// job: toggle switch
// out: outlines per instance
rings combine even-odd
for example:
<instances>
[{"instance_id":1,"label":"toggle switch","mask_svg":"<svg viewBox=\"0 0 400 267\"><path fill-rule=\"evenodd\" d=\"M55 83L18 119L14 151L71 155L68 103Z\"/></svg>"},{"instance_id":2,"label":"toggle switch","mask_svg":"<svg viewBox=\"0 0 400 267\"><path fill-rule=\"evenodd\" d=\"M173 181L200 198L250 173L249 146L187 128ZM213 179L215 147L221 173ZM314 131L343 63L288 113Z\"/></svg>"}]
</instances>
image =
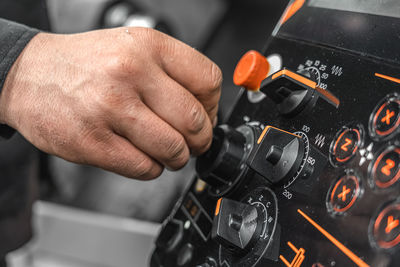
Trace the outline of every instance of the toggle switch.
<instances>
[{"instance_id":1,"label":"toggle switch","mask_svg":"<svg viewBox=\"0 0 400 267\"><path fill-rule=\"evenodd\" d=\"M266 57L256 51L252 50L244 55L237 64L234 74L234 83L239 86L245 87L248 91L254 91L263 93L276 103L279 113L288 117L292 117L303 111L306 107L314 105L319 97L338 108L340 101L330 91L319 88L311 72L304 70L300 73L296 73L286 68L284 68L267 77L268 73L270 69L270 65Z\"/></svg>"}]
</instances>

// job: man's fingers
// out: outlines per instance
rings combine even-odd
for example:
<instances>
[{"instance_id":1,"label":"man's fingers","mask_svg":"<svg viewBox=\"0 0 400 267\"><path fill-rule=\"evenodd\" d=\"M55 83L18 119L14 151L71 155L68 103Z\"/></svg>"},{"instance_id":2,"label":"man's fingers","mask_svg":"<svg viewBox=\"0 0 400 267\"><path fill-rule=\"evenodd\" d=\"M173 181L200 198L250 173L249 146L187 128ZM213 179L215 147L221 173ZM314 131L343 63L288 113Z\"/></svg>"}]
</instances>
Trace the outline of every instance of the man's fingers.
<instances>
[{"instance_id":1,"label":"man's fingers","mask_svg":"<svg viewBox=\"0 0 400 267\"><path fill-rule=\"evenodd\" d=\"M84 153L85 163L100 167L106 170L117 173L123 176L143 180L148 180L156 178L161 175L163 168L160 164L135 147L126 139L112 132L107 140L97 140L94 137L91 142L86 143L84 150L83 148Z\"/></svg>"},{"instance_id":2,"label":"man's fingers","mask_svg":"<svg viewBox=\"0 0 400 267\"><path fill-rule=\"evenodd\" d=\"M142 103L136 103L131 106L119 111L115 116L114 120L112 123L114 130L120 135L126 138L136 147L157 161L174 170L182 168L186 164L189 159L190 155L189 149L184 138L181 134L155 114Z\"/></svg>"},{"instance_id":3,"label":"man's fingers","mask_svg":"<svg viewBox=\"0 0 400 267\"><path fill-rule=\"evenodd\" d=\"M216 115L221 92L222 74L218 66L209 59L193 48L168 36L164 35L160 39L159 45L161 66L167 74L191 92L203 105L212 121Z\"/></svg>"},{"instance_id":4,"label":"man's fingers","mask_svg":"<svg viewBox=\"0 0 400 267\"><path fill-rule=\"evenodd\" d=\"M160 69L160 71L156 78L146 89L141 92L143 100L147 106L161 118L173 127L183 135L190 149L193 154L200 154L206 151L210 146L212 139L212 123L208 117L207 113L202 105L193 95L163 72Z\"/></svg>"}]
</instances>

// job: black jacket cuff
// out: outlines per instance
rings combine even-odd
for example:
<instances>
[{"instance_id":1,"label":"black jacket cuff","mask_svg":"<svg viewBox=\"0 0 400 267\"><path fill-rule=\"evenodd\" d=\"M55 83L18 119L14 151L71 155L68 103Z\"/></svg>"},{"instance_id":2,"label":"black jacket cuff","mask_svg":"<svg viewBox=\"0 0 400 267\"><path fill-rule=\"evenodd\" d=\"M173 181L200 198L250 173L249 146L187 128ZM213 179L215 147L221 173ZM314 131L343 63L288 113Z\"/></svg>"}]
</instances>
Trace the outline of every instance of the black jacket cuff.
<instances>
[{"instance_id":1,"label":"black jacket cuff","mask_svg":"<svg viewBox=\"0 0 400 267\"><path fill-rule=\"evenodd\" d=\"M12 66L17 59L20 54L29 42L39 31L20 24L15 23L7 20L0 19L0 94L4 84L7 76ZM11 128L6 125L0 125L0 137L8 139L12 136L15 131Z\"/></svg>"}]
</instances>

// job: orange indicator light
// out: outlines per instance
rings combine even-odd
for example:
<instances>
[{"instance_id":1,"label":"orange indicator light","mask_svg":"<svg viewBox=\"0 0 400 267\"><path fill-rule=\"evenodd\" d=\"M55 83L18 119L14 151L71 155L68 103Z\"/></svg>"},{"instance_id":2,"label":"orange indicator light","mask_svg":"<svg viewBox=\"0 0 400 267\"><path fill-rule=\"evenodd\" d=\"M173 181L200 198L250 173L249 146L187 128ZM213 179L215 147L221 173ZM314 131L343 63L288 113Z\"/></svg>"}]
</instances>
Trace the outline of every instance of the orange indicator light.
<instances>
[{"instance_id":1,"label":"orange indicator light","mask_svg":"<svg viewBox=\"0 0 400 267\"><path fill-rule=\"evenodd\" d=\"M301 215L312 225L320 232L330 241L348 257L358 266L363 267L369 267L369 265L367 264L360 258L351 251L335 238L319 225L302 211L298 208L297 212Z\"/></svg>"}]
</instances>

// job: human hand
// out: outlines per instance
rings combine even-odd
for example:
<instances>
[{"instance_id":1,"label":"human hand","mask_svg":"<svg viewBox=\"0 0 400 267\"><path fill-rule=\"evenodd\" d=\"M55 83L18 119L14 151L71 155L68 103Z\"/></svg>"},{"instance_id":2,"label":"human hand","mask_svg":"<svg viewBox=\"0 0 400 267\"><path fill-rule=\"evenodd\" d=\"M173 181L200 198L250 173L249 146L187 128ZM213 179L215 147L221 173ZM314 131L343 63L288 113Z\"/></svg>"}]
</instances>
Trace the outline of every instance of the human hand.
<instances>
[{"instance_id":1,"label":"human hand","mask_svg":"<svg viewBox=\"0 0 400 267\"><path fill-rule=\"evenodd\" d=\"M189 153L200 154L209 149L212 139L212 125L216 118L222 78L220 69L213 63L194 49L168 36L153 30L142 28L119 28L72 35L61 35L41 33L34 37L16 61L8 75L0 97L0 122L7 124L16 129L38 148L48 153L53 154L73 162L92 165L130 177L140 179L151 179L160 175L164 166L174 170L183 167L189 159Z\"/></svg>"}]
</instances>

